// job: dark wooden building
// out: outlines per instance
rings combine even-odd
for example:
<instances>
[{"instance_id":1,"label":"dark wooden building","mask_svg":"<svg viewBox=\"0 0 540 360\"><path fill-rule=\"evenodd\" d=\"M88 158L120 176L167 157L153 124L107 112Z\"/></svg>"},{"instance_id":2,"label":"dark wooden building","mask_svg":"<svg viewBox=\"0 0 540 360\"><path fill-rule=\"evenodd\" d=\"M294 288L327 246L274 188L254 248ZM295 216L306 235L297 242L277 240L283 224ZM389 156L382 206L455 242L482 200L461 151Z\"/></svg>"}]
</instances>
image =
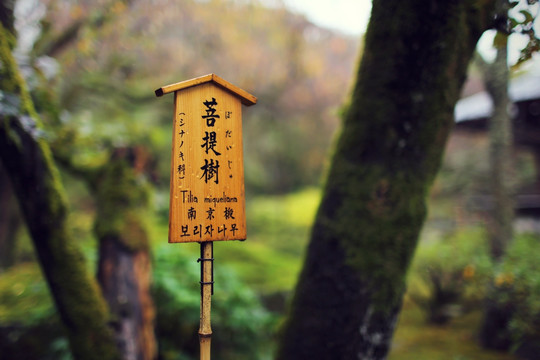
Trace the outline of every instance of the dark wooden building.
<instances>
[{"instance_id":1,"label":"dark wooden building","mask_svg":"<svg viewBox=\"0 0 540 360\"><path fill-rule=\"evenodd\" d=\"M521 220L528 219L534 219L540 233L540 174L540 75L527 75L511 80L509 94L512 105L509 111L513 123L514 148L532 153L535 160L536 176L534 181L519 188L515 197L516 213ZM493 111L493 103L487 92L483 91L462 99L457 104L455 108L456 132L481 133L487 133L489 121Z\"/></svg>"}]
</instances>

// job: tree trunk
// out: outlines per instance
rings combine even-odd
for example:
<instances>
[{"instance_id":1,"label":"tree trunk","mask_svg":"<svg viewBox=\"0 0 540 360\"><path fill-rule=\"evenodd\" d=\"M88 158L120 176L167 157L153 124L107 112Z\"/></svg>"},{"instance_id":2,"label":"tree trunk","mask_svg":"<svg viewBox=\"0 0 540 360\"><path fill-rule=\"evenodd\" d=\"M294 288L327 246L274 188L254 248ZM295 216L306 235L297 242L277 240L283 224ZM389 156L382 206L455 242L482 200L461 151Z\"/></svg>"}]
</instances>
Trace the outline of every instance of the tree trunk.
<instances>
[{"instance_id":1,"label":"tree trunk","mask_svg":"<svg viewBox=\"0 0 540 360\"><path fill-rule=\"evenodd\" d=\"M157 355L157 347L154 332L155 311L150 293L151 267L148 236L146 230L145 219L148 215L148 190L138 179L137 168L141 166L141 150L137 148L116 149L109 161L97 173L90 186L95 197L98 209L95 224L95 232L99 242L98 280L113 316L113 326L117 343L124 360L148 360L155 359Z\"/></svg>"},{"instance_id":2,"label":"tree trunk","mask_svg":"<svg viewBox=\"0 0 540 360\"><path fill-rule=\"evenodd\" d=\"M16 201L9 179L0 160L0 270L5 269L11 266L15 263L15 256L16 234L21 224L21 220Z\"/></svg>"},{"instance_id":3,"label":"tree trunk","mask_svg":"<svg viewBox=\"0 0 540 360\"><path fill-rule=\"evenodd\" d=\"M84 181L92 193L98 210L95 221L95 232L99 245L99 255L97 276L103 295L109 306L114 337L123 359L137 359L146 360L155 359L157 355L157 347L154 331L155 310L150 293L151 272L150 247L144 219L149 216L148 194L140 173L146 159L141 149L116 149L107 163L97 169L87 166L81 166L71 159L79 137L75 129L66 128L59 119L59 104L53 105L49 102L45 111L54 109L49 115L54 120L58 136L53 144L54 157L58 163L65 166L67 170ZM74 20L61 34L43 33L33 49L34 57L39 54L56 55L76 40L83 29L94 29L115 19L115 12L111 10L119 1L108 1L97 14ZM53 92L49 91L47 95L53 103L57 103Z\"/></svg>"},{"instance_id":4,"label":"tree trunk","mask_svg":"<svg viewBox=\"0 0 540 360\"><path fill-rule=\"evenodd\" d=\"M491 191L493 198L493 205L491 209L491 218L488 224L488 231L491 254L496 262L500 262L513 235L514 206L512 196L511 177L513 173L511 160L512 138L513 140L511 119L508 112L510 103L508 94L509 74L507 59L507 40L505 34L503 43L497 50L496 58L493 64L487 67L484 75L487 89L493 101L494 107L493 114L489 123L490 151L490 175ZM505 0L499 1L507 4Z\"/></svg>"},{"instance_id":5,"label":"tree trunk","mask_svg":"<svg viewBox=\"0 0 540 360\"><path fill-rule=\"evenodd\" d=\"M117 345L124 359L139 359L148 360L155 359L157 355L157 344L154 333L155 310L150 292L151 274L150 243L147 232L146 219L149 214L149 190L143 175L147 162L147 154L142 147L120 148L114 149L107 162L95 168L86 168L75 163L71 156L76 143L56 143L54 147L56 160L71 173L83 180L87 185L96 203L97 211L94 223L94 232L99 244L99 253L97 277L104 296L109 306L112 317L111 324L113 328Z\"/></svg>"},{"instance_id":6,"label":"tree trunk","mask_svg":"<svg viewBox=\"0 0 540 360\"><path fill-rule=\"evenodd\" d=\"M2 96L2 104L0 116L0 156L11 180L35 247L37 255L60 316L66 328L71 349L76 359L119 359L111 332L107 325L108 317L107 307L100 294L96 282L88 274L82 254L75 246L67 224L67 208L65 194L48 146L42 136L31 100L11 52L15 42L15 37L2 22L0 26L0 73ZM2 14L1 21L10 17ZM2 12L6 9L2 5Z\"/></svg>"},{"instance_id":7,"label":"tree trunk","mask_svg":"<svg viewBox=\"0 0 540 360\"><path fill-rule=\"evenodd\" d=\"M493 5L491 1L375 1L365 41L365 47L350 105L345 114L343 126L333 158L322 200L313 228L309 247L278 353L278 359L380 359L386 358L405 288L405 278L426 213L425 198L439 167L446 140L453 124L453 110L466 75L467 66L479 37L488 26Z\"/></svg>"},{"instance_id":8,"label":"tree trunk","mask_svg":"<svg viewBox=\"0 0 540 360\"><path fill-rule=\"evenodd\" d=\"M510 103L508 92L509 83L508 54L508 15L509 5L506 0L497 0L497 17L501 25L496 57L493 64L482 66L486 87L494 105L493 113L489 122L490 154L490 188L493 201L487 227L491 255L496 265L500 265L513 236L514 205L512 194L511 176L513 176L511 156L513 138L512 127L512 120L508 112ZM512 332L509 325L515 310L511 304L504 303L500 300L508 297L505 290L493 285L489 288L484 307L484 317L479 336L480 341L483 347L501 351L510 349L512 342Z\"/></svg>"}]
</instances>

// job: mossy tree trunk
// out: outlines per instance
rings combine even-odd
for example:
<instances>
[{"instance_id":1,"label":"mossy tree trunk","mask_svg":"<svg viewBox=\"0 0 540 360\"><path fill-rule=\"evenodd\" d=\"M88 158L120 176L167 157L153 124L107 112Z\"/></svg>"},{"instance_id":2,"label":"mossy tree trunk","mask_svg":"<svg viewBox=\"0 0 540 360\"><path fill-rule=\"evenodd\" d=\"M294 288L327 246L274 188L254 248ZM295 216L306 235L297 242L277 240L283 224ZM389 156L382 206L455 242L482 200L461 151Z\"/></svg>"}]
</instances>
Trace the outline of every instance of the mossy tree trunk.
<instances>
[{"instance_id":1,"label":"mossy tree trunk","mask_svg":"<svg viewBox=\"0 0 540 360\"><path fill-rule=\"evenodd\" d=\"M124 359L137 359L148 360L155 359L157 355L157 344L154 332L155 310L150 292L151 276L150 242L147 230L147 220L150 213L149 206L149 188L144 173L148 164L148 154L143 147L111 148L111 154L106 162L91 166L77 164L72 155L77 145L78 134L72 130L62 129L67 133L58 138L53 145L55 159L69 172L86 183L95 202L97 210L94 222L94 232L99 244L99 250L97 276L103 295L108 303L112 318L110 323L113 328L117 345Z\"/></svg>"},{"instance_id":2,"label":"mossy tree trunk","mask_svg":"<svg viewBox=\"0 0 540 360\"><path fill-rule=\"evenodd\" d=\"M113 336L107 324L109 320L107 306L100 294L97 284L87 271L82 254L75 245L67 223L67 204L64 191L48 145L42 136L40 125L24 82L19 72L12 53L16 40L12 29L12 7L1 5L0 41L0 79L2 95L2 104L0 116L0 157L9 175L36 250L38 258L60 316L65 326L71 349L75 359L120 359L119 354L115 346Z\"/></svg>"},{"instance_id":3,"label":"mossy tree trunk","mask_svg":"<svg viewBox=\"0 0 540 360\"><path fill-rule=\"evenodd\" d=\"M375 1L365 40L365 46L350 104L344 116L343 127L335 149L322 200L313 228L307 255L277 355L277 359L382 359L387 355L405 288L405 276L413 255L426 213L426 196L439 167L446 141L453 124L453 110L466 75L467 66L479 37L489 25L493 6L492 1Z\"/></svg>"},{"instance_id":4,"label":"mossy tree trunk","mask_svg":"<svg viewBox=\"0 0 540 360\"><path fill-rule=\"evenodd\" d=\"M482 69L486 88L493 102L493 113L489 122L490 156L490 190L492 201L487 227L491 255L495 264L500 266L513 237L514 204L513 200L512 177L513 173L511 156L513 143L512 120L509 113L510 103L508 91L509 85L508 50L508 17L509 3L505 0L497 0L497 6L496 11L499 25L496 57L492 64L482 63ZM483 347L498 350L509 350L512 344L512 332L509 326L512 316L515 310L513 306L502 303L501 299L508 297L504 290L492 284L486 297L484 309L484 317L479 336L480 341Z\"/></svg>"},{"instance_id":5,"label":"mossy tree trunk","mask_svg":"<svg viewBox=\"0 0 540 360\"><path fill-rule=\"evenodd\" d=\"M15 196L9 179L0 160L0 270L5 269L11 266L15 263L15 256L16 234L22 222L18 209Z\"/></svg>"},{"instance_id":6,"label":"mossy tree trunk","mask_svg":"<svg viewBox=\"0 0 540 360\"><path fill-rule=\"evenodd\" d=\"M155 311L150 292L151 274L150 244L146 228L146 219L149 214L148 190L143 181L141 172L144 165L144 151L140 148L122 148L114 151L109 161L97 171L93 181L89 184L97 203L97 213L95 223L95 232L99 242L98 280L113 316L113 326L118 346L124 359L143 360L155 359L157 355L157 348L154 330Z\"/></svg>"},{"instance_id":7,"label":"mossy tree trunk","mask_svg":"<svg viewBox=\"0 0 540 360\"><path fill-rule=\"evenodd\" d=\"M493 204L491 208L491 219L488 224L491 254L496 262L501 261L513 236L513 229L514 207L512 196L511 177L513 173L511 157L513 137L511 119L509 113L510 102L508 93L509 79L507 39L508 30L507 26L500 30L503 34L500 41L495 60L492 64L484 67L484 77L487 90L493 101L494 106L493 113L489 123L490 151L490 181ZM498 16L503 24L507 23L508 2L504 0L498 0Z\"/></svg>"},{"instance_id":8,"label":"mossy tree trunk","mask_svg":"<svg viewBox=\"0 0 540 360\"><path fill-rule=\"evenodd\" d=\"M99 244L99 252L97 268L97 276L103 295L108 303L112 318L110 323L114 331L117 345L124 359L135 359L148 360L155 359L157 355L157 343L154 331L155 310L150 291L151 275L150 241L147 231L147 220L150 213L149 206L150 189L146 179L149 157L144 147L111 148L107 161L90 166L86 164L80 165L73 155L80 137L75 129L60 129L59 133L63 133L53 145L55 159L66 170L86 183L94 200L97 209L94 224L94 232Z\"/></svg>"},{"instance_id":9,"label":"mossy tree trunk","mask_svg":"<svg viewBox=\"0 0 540 360\"><path fill-rule=\"evenodd\" d=\"M149 214L148 187L144 180L143 170L147 155L141 148L111 149L111 156L105 164L79 165L74 158L80 137L77 129L72 129L59 121L60 106L53 91L46 90L47 108L53 121L57 137L52 145L55 159L70 172L85 182L91 192L96 204L97 210L94 226L94 231L99 244L98 268L97 277L104 297L109 306L111 317L110 324L114 332L115 341L123 359L151 360L157 358L157 343L154 332L155 310L150 292L151 272L150 246L145 221ZM112 0L104 4L97 13L74 20L60 35L45 31L34 46L33 55L43 54L51 56L58 55L78 39L82 30L100 28L104 23L113 21L117 13L111 9L120 4L130 5L131 0Z\"/></svg>"}]
</instances>

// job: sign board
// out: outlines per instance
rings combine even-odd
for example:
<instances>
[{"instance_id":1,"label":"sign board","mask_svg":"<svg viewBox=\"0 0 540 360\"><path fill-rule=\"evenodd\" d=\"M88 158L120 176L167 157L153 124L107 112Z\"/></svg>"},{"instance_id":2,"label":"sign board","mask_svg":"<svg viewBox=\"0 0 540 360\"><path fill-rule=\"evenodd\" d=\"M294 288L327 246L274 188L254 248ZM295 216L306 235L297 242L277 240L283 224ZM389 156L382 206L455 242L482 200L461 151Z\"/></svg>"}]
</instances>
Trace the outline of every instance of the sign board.
<instances>
[{"instance_id":1,"label":"sign board","mask_svg":"<svg viewBox=\"0 0 540 360\"><path fill-rule=\"evenodd\" d=\"M223 240L246 240L245 201L242 135L242 105L255 105L257 98L213 74L159 88L155 93L159 96L174 91L174 113L170 189L169 228L169 243L200 242Z\"/></svg>"}]
</instances>

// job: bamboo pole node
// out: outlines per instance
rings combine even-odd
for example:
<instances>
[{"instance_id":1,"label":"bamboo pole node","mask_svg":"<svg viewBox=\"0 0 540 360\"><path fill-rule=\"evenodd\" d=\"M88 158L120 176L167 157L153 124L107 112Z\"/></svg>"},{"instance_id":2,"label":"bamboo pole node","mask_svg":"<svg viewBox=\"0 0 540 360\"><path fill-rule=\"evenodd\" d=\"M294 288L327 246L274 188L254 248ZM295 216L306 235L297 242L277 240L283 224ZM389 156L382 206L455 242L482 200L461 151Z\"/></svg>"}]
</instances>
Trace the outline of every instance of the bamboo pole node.
<instances>
[{"instance_id":1,"label":"bamboo pole node","mask_svg":"<svg viewBox=\"0 0 540 360\"><path fill-rule=\"evenodd\" d=\"M214 287L213 270L213 264L214 260L213 253L213 242L200 242L200 258L196 261L201 263L201 296L200 319L199 335L200 349L200 360L210 360L210 348L212 331L210 318L211 316L211 298L213 294Z\"/></svg>"},{"instance_id":2,"label":"bamboo pole node","mask_svg":"<svg viewBox=\"0 0 540 360\"><path fill-rule=\"evenodd\" d=\"M203 290L204 285L211 285L211 295L214 295L214 267L213 246L213 242L210 242L211 252L211 258L205 258L203 252L203 247L201 242L201 257L197 259L198 264L200 261L201 265L201 281L199 282L201 285L201 295ZM205 262L210 262L211 272L211 280L209 281L203 281L204 273Z\"/></svg>"}]
</instances>

